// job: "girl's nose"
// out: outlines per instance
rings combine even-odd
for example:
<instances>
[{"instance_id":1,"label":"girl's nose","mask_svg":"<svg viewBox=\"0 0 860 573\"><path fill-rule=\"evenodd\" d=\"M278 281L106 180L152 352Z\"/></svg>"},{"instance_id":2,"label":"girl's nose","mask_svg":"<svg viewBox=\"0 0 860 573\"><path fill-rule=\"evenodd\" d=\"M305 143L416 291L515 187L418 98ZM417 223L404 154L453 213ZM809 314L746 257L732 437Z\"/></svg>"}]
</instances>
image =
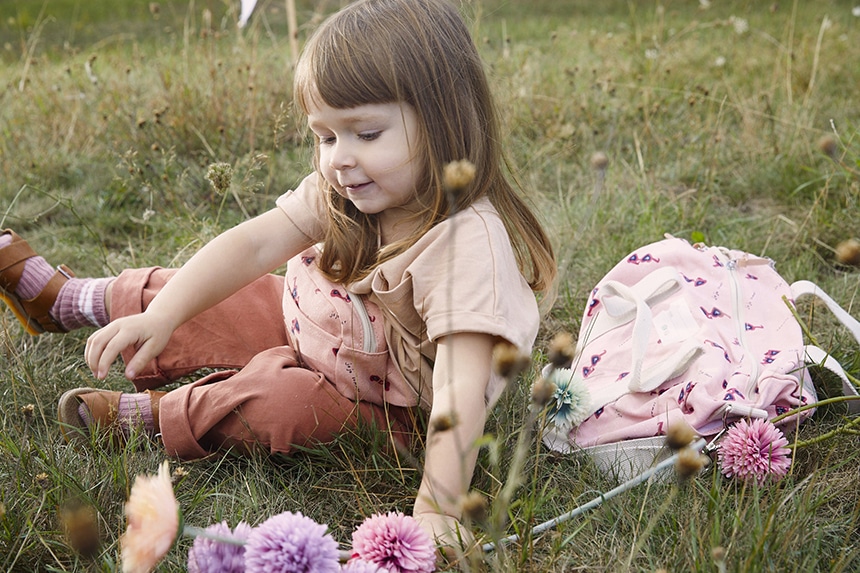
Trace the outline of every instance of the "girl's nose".
<instances>
[{"instance_id":1,"label":"girl's nose","mask_svg":"<svg viewBox=\"0 0 860 573\"><path fill-rule=\"evenodd\" d=\"M333 147L329 161L330 167L336 170L341 170L348 169L355 166L355 157L349 145L344 142L338 141Z\"/></svg>"}]
</instances>

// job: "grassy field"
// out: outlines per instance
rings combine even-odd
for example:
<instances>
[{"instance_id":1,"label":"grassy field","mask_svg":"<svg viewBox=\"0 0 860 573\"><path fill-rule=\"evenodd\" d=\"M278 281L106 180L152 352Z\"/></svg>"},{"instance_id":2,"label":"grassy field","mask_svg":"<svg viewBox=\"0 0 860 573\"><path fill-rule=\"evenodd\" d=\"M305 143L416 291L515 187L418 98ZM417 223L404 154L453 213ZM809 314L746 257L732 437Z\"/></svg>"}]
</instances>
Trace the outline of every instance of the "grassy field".
<instances>
[{"instance_id":1,"label":"grassy field","mask_svg":"<svg viewBox=\"0 0 860 573\"><path fill-rule=\"evenodd\" d=\"M553 334L577 331L587 295L599 278L628 252L667 233L770 256L786 280L813 279L856 317L860 315L860 271L835 260L835 245L860 233L860 20L853 1L701 1L474 0L464 3L505 118L505 138L516 173L554 238L561 270L560 295L542 327L532 369L492 413L473 486L491 499L494 515L506 517L505 533L522 532L615 486L584 457L550 455L526 425L528 389ZM236 30L238 1L11 0L0 6L0 228L12 227L51 261L66 263L82 276L112 274L130 266L179 264L220 231L265 209L309 169L310 148L300 120L290 106L291 66L284 3L263 0L248 29ZM860 458L857 433L847 432L797 450L789 477L761 488L724 478L712 467L691 482L641 486L540 537L531 538L463 569L509 571L860 571ZM138 439L121 450L72 448L63 442L56 421L56 400L64 390L94 383L81 357L88 332L30 337L4 309L0 319L0 571L113 571L124 524L122 505L136 473L153 473L164 456L158 447ZM328 526L341 543L367 514L395 509L410 510L421 466L397 460L372 435L345 435L329 448L305 452L290 459L217 457L187 463L175 489L188 524L204 526L222 519L257 523L277 512L297 509ZM95 507L103 541L94 557L82 557L68 546L58 515L73 502ZM800 305L802 314L819 344L833 353L854 376L860 375L858 345L818 307ZM847 421L843 407L823 407L798 432L805 441L840 427ZM511 503L502 502L515 445L522 438L530 448ZM338 1L303 2L299 2L300 41ZM217 195L204 176L214 162L229 162L236 173L229 194ZM159 571L182 571L190 541L184 538L171 551ZM117 367L106 386L129 389ZM605 172L592 167L596 151L609 158ZM817 372L819 388L833 387L830 378Z\"/></svg>"}]
</instances>

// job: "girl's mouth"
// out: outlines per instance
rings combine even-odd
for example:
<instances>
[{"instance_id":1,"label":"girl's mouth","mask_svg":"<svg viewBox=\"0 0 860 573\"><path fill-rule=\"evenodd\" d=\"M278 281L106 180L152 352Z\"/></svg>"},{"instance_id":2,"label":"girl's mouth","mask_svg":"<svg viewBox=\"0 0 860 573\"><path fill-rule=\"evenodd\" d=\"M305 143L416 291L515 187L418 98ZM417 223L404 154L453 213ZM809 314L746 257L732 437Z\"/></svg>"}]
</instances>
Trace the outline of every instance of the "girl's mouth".
<instances>
[{"instance_id":1,"label":"girl's mouth","mask_svg":"<svg viewBox=\"0 0 860 573\"><path fill-rule=\"evenodd\" d=\"M369 185L370 185L370 182L366 182L361 184L353 185L348 185L344 187L347 191L348 192L352 193L357 192L359 192L365 188Z\"/></svg>"}]
</instances>

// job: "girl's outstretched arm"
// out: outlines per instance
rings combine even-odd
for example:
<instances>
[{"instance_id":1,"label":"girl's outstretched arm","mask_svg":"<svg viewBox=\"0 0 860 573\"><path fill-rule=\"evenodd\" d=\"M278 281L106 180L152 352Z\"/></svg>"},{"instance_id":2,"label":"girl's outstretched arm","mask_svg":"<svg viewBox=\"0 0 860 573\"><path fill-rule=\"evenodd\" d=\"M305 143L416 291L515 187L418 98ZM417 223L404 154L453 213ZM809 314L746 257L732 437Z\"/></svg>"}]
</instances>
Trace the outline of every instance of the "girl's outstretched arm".
<instances>
[{"instance_id":1,"label":"girl's outstretched arm","mask_svg":"<svg viewBox=\"0 0 860 573\"><path fill-rule=\"evenodd\" d=\"M221 234L198 251L171 279L153 300L142 314L125 317L112 322L88 338L85 353L86 362L98 379L103 379L120 352L130 346L135 348L135 354L126 366L126 375L130 380L163 350L174 330L189 319L220 302L261 276L272 271L313 242L300 231L280 208L274 208Z\"/></svg>"},{"instance_id":2,"label":"girl's outstretched arm","mask_svg":"<svg viewBox=\"0 0 860 573\"><path fill-rule=\"evenodd\" d=\"M441 546L460 547L460 539L467 543L471 541L470 534L460 526L462 499L468 491L477 458L478 449L475 444L483 433L487 412L485 394L491 371L492 349L497 340L492 335L475 333L458 333L443 337L438 342L433 378L433 402L427 439L424 474L412 513L430 534L435 537Z\"/></svg>"}]
</instances>

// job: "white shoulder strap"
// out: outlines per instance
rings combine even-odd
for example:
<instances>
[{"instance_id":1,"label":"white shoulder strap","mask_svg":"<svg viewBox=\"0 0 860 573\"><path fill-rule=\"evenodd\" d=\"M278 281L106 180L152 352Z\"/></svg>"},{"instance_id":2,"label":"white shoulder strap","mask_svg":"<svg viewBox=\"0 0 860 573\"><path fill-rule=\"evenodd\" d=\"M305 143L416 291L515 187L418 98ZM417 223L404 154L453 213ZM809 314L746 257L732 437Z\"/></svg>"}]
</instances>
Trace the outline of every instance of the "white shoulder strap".
<instances>
[{"instance_id":1,"label":"white shoulder strap","mask_svg":"<svg viewBox=\"0 0 860 573\"><path fill-rule=\"evenodd\" d=\"M834 315L851 333L860 345L860 322L846 311L819 287L810 281L802 280L794 283L790 286L792 296L795 300L804 295L813 295L822 301ZM850 381L843 368L835 358L817 346L807 345L804 350L808 363L819 365L826 368L841 378L843 386L843 393L848 396L855 396L860 395L856 386ZM860 401L848 401L849 412L854 413L860 412Z\"/></svg>"}]
</instances>

